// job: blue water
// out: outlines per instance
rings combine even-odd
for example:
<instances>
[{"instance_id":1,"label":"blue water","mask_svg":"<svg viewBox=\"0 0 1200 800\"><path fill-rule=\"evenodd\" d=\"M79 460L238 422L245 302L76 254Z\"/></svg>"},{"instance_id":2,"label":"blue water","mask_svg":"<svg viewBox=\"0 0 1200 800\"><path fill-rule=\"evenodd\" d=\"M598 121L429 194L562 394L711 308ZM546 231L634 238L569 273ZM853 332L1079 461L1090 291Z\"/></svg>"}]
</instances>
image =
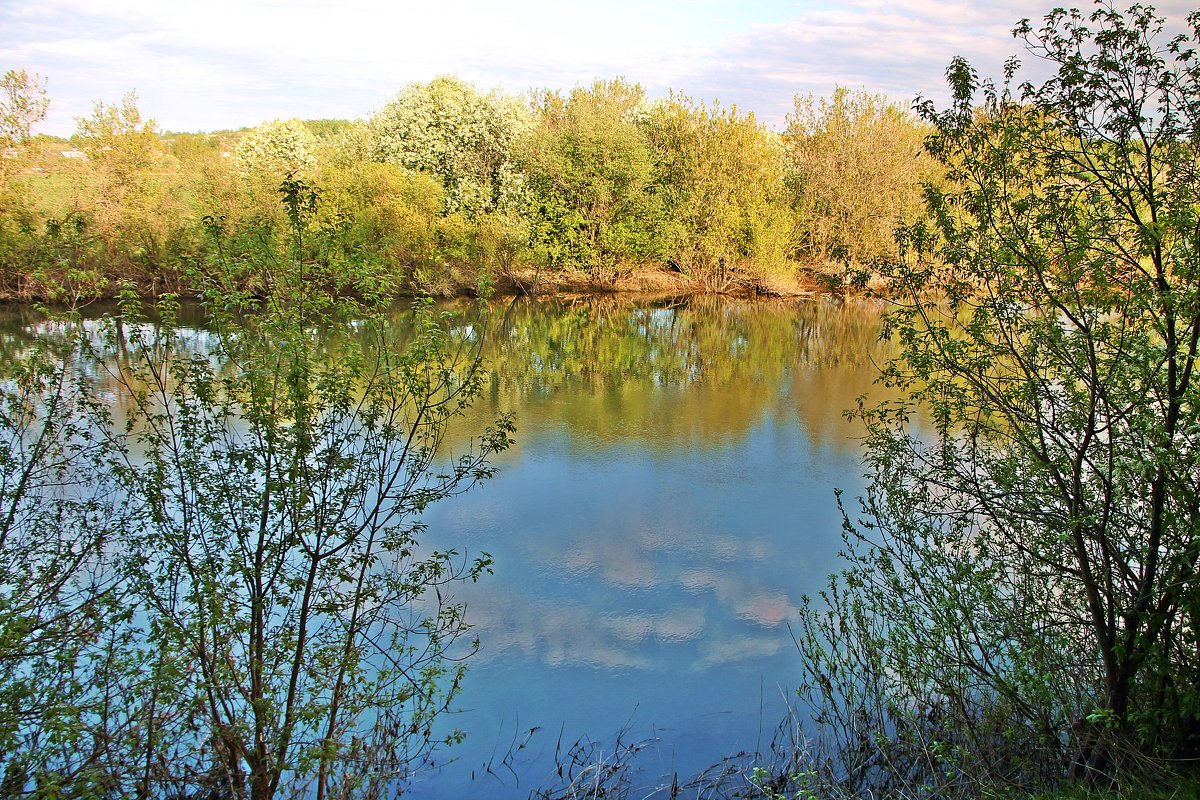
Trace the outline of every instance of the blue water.
<instances>
[{"instance_id":1,"label":"blue water","mask_svg":"<svg viewBox=\"0 0 1200 800\"><path fill-rule=\"evenodd\" d=\"M875 312L801 303L771 310L773 327L745 337L737 332L756 311L746 306L670 310L687 334L689 359L702 366L667 381L624 364L619 378L564 380L526 392L521 370L507 370L493 408L517 413L518 445L500 463L497 477L426 514L428 544L494 556L494 574L457 591L481 644L456 705L462 711L441 721L469 732L466 742L440 754L444 766L415 777L411 797L522 798L554 783L562 748L586 736L600 756L611 756L618 741L643 743L632 779L640 798L739 752L762 752L788 710L799 671L792 633L802 596L816 594L836 565L841 520L833 490L839 486L851 497L861 488L858 430L841 416L858 394L871 390ZM689 313L709 315L734 333L707 346ZM728 347L731 340L742 368L717 370L703 347ZM597 324L614 325L613 316L592 314ZM509 351L510 366L524 357Z\"/></svg>"}]
</instances>

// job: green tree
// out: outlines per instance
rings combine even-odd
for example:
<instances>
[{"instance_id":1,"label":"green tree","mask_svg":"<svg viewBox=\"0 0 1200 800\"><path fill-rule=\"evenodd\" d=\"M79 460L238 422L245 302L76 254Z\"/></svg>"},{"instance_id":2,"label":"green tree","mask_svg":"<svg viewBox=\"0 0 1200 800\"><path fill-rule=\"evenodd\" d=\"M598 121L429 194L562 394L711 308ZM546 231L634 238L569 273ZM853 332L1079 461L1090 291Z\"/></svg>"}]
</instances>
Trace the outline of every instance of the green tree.
<instances>
[{"instance_id":1,"label":"green tree","mask_svg":"<svg viewBox=\"0 0 1200 800\"><path fill-rule=\"evenodd\" d=\"M517 99L495 92L484 95L457 78L442 76L426 84L411 84L366 124L370 157L391 167L417 173L405 181L415 190L432 178L441 190L441 218L426 226L426 236L410 236L412 214L400 212L401 226L385 236L387 241L413 253L425 253L419 258L404 258L402 263L412 265L406 276L419 290L446 294L487 284L497 269L510 274L528 239L528 226L522 217L526 184L514 161L513 146L530 124L529 112ZM355 150L362 149L362 137L357 134L340 138ZM433 239L432 249L425 240Z\"/></svg>"},{"instance_id":2,"label":"green tree","mask_svg":"<svg viewBox=\"0 0 1200 800\"><path fill-rule=\"evenodd\" d=\"M49 105L43 81L36 75L31 75L24 70L7 70L0 80L0 270L7 288L20 285L23 273L28 271L30 252L36 249L36 231L38 221L31 205L30 193L24 181L13 179L21 150L17 147L28 140L32 127L44 118Z\"/></svg>"},{"instance_id":3,"label":"green tree","mask_svg":"<svg viewBox=\"0 0 1200 800\"><path fill-rule=\"evenodd\" d=\"M303 124L313 135L319 139L335 136L345 129L361 123L355 121L340 119L326 119L304 120Z\"/></svg>"},{"instance_id":4,"label":"green tree","mask_svg":"<svg viewBox=\"0 0 1200 800\"><path fill-rule=\"evenodd\" d=\"M24 335L5 334L0 389L0 754L0 792L7 796L60 792L82 796L103 792L110 770L103 751L130 729L140 706L134 696L117 709L106 705L105 674L116 647L127 647L129 628L123 622L124 588L111 560L123 529L129 522L120 488L112 478L103 431L93 423L109 417L91 375L77 368L88 337L78 319L66 316L33 324Z\"/></svg>"},{"instance_id":5,"label":"green tree","mask_svg":"<svg viewBox=\"0 0 1200 800\"><path fill-rule=\"evenodd\" d=\"M884 371L884 381L905 391L907 400L864 410L871 481L859 519L846 522L851 563L827 595L832 611L807 615L808 684L827 704L853 779L878 792L915 775L948 793L987 781L1046 783L1068 772L1118 781L1149 765L1191 753L1200 716L1198 641L1200 526L1200 407L1196 374L1200 343L1200 68L1196 61L1200 13L1188 17L1187 34L1163 42L1161 18L1139 5L1122 14L1099 2L1090 15L1055 9L1040 28L1023 21L1015 32L1057 72L1043 84L995 88L959 59L948 70L954 103L942 112L923 102L920 113L937 128L928 149L947 171L947 184L928 191L933 228L911 227L903 239L912 249L889 277L896 304L888 329L904 350Z\"/></svg>"},{"instance_id":6,"label":"green tree","mask_svg":"<svg viewBox=\"0 0 1200 800\"><path fill-rule=\"evenodd\" d=\"M318 140L299 119L265 121L241 137L224 163L214 165L206 182L209 187L224 190L225 198L211 198L210 213L221 218L225 226L241 235L242 240L238 247L264 253L261 243L271 240L288 227L285 212L278 200L280 183L290 177L302 180L313 180L318 170ZM260 257L255 263L264 263Z\"/></svg>"},{"instance_id":7,"label":"green tree","mask_svg":"<svg viewBox=\"0 0 1200 800\"><path fill-rule=\"evenodd\" d=\"M46 95L45 84L38 74L31 75L24 70L13 70L9 69L0 80L0 147L6 148L20 143L29 137L32 127L45 118L49 105L49 100Z\"/></svg>"},{"instance_id":8,"label":"green tree","mask_svg":"<svg viewBox=\"0 0 1200 800\"><path fill-rule=\"evenodd\" d=\"M189 345L171 300L158 304L159 325L141 318L133 294L126 295L124 325L110 329L108 364L132 406L116 441L129 443L120 477L143 510L145 525L127 537L128 573L145 618L155 703L135 754L146 769L124 792L149 797L205 791L236 798L390 796L438 740L430 725L459 689L465 654L463 609L446 599L443 586L476 577L489 568L486 554L476 559L420 548L421 511L492 474L487 458L507 445L512 422L503 417L462 453L444 452L446 430L480 391L481 373L471 345L454 340L427 305L418 306L415 338L404 342L388 332L376 305L337 298L371 296L348 260L312 260L304 239L317 202L311 189L293 180L283 188L291 230L272 264L256 270L267 282L261 301L239 289L238 254L219 249L202 279L214 318L212 349Z\"/></svg>"},{"instance_id":9,"label":"green tree","mask_svg":"<svg viewBox=\"0 0 1200 800\"><path fill-rule=\"evenodd\" d=\"M105 264L90 264L99 284L101 269L106 277L131 278L156 291L178 287L178 266L171 257L184 233L184 213L176 182L177 162L166 151L154 120L143 118L134 92L128 92L118 104L95 103L92 117L77 118L77 131L73 140L88 157L90 181L77 183L77 203L85 215L91 234L103 245Z\"/></svg>"},{"instance_id":10,"label":"green tree","mask_svg":"<svg viewBox=\"0 0 1200 800\"><path fill-rule=\"evenodd\" d=\"M792 222L787 193L785 153L777 135L762 128L753 117L715 104L710 107L680 96L652 106L640 116L639 124L647 132L655 153L655 189L666 208L661 233L666 259L683 273L699 278L708 288L723 291L737 285L754 286L772 276L791 273Z\"/></svg>"},{"instance_id":11,"label":"green tree","mask_svg":"<svg viewBox=\"0 0 1200 800\"><path fill-rule=\"evenodd\" d=\"M520 180L512 165L510 148L527 125L527 114L516 101L497 93L482 95L470 85L454 77L441 76L426 84L411 84L369 121L375 140L375 158L434 175L444 186L447 213L465 213L469 218L487 212L508 211L520 190Z\"/></svg>"},{"instance_id":12,"label":"green tree","mask_svg":"<svg viewBox=\"0 0 1200 800\"><path fill-rule=\"evenodd\" d=\"M923 141L931 128L882 95L836 87L831 99L797 96L785 138L792 159L802 254L810 260L862 268L880 260L895 259L896 247L893 230L900 222L912 222L922 209L922 185L934 178L936 167L923 150Z\"/></svg>"},{"instance_id":13,"label":"green tree","mask_svg":"<svg viewBox=\"0 0 1200 800\"><path fill-rule=\"evenodd\" d=\"M291 173L300 178L307 177L316 165L316 138L306 125L297 119L265 121L240 140L233 155L238 170L243 176L268 181L274 188Z\"/></svg>"},{"instance_id":14,"label":"green tree","mask_svg":"<svg viewBox=\"0 0 1200 800\"><path fill-rule=\"evenodd\" d=\"M143 119L134 91L123 95L120 105L108 104L101 101L95 102L92 116L76 118L77 128L74 140L92 162L109 167L116 179L134 183L145 174L160 168L163 162L163 146L154 119Z\"/></svg>"},{"instance_id":15,"label":"green tree","mask_svg":"<svg viewBox=\"0 0 1200 800\"><path fill-rule=\"evenodd\" d=\"M646 134L637 126L634 115L644 101L644 89L618 79L575 90L567 97L555 92L544 92L536 101L536 125L519 144L519 160L529 185L531 240L552 268L580 267L602 282L611 282L637 264L659 260L655 228L662 215L662 203L652 194L654 161Z\"/></svg>"}]
</instances>

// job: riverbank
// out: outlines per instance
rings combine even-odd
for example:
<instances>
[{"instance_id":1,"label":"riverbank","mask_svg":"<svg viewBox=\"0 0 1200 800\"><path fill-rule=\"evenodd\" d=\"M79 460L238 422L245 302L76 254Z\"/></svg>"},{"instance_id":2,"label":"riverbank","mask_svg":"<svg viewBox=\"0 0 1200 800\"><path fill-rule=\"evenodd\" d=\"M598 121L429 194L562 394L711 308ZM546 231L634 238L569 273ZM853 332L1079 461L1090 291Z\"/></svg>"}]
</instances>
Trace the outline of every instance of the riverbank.
<instances>
[{"instance_id":1,"label":"riverbank","mask_svg":"<svg viewBox=\"0 0 1200 800\"><path fill-rule=\"evenodd\" d=\"M812 267L797 270L793 275L775 276L733 272L719 280L704 278L669 269L629 270L608 281L598 281L582 271L570 270L547 272L531 269L503 274L496 280L495 289L498 294L537 296L545 295L618 293L707 294L741 297L798 297L831 293L838 285L837 276L831 271L822 271ZM450 296L472 295L478 287L461 284L451 288Z\"/></svg>"},{"instance_id":2,"label":"riverbank","mask_svg":"<svg viewBox=\"0 0 1200 800\"><path fill-rule=\"evenodd\" d=\"M387 293L397 298L432 297L442 299L479 297L484 291L496 297L550 297L574 295L633 295L642 294L727 296L745 298L795 298L823 295L858 294L863 288L851 286L842 274L832 267L812 266L798 268L788 275L769 275L732 271L719 281L667 268L628 269L602 280L578 269L541 270L531 267L505 270L494 276L485 271L465 270L451 271L435 280L407 280ZM119 297L123 286L133 286L137 293L148 298L171 292L182 297L199 297L203 290L181 270L153 277L80 273L51 276L44 272L26 275L0 290L0 304L113 301Z\"/></svg>"}]
</instances>

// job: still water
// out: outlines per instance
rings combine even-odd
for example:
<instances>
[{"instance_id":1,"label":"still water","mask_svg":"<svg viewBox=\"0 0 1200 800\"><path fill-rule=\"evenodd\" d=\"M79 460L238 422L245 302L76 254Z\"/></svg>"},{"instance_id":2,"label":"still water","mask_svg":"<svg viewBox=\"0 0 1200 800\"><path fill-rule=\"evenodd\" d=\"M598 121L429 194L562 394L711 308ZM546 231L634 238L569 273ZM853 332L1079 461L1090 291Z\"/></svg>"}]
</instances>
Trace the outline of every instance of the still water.
<instances>
[{"instance_id":1,"label":"still water","mask_svg":"<svg viewBox=\"0 0 1200 800\"><path fill-rule=\"evenodd\" d=\"M640 746L629 773L630 797L664 796L675 775L681 784L728 756L765 751L792 701L798 661L790 630L804 594L816 594L837 565L840 520L833 489L852 497L862 488L858 430L842 416L862 394L878 395L875 365L885 357L878 307L822 299L770 302L711 298L663 299L590 298L494 303L485 311L463 306L456 332L481 345L489 374L484 393L447 442L457 448L499 412L516 414L518 442L498 460L494 479L426 511L425 546L494 557L494 575L455 589L479 642L453 716L440 718L445 730L467 731L464 743L437 754L438 765L415 775L410 795L419 798L523 798L564 784L558 771L573 744L583 742L584 761L621 760L620 743ZM38 315L15 308L0 337L0 359L20 350ZM183 344L205 354L214 344L197 309ZM114 415L132 414L114 394ZM395 323L409 326L412 318L401 308Z\"/></svg>"},{"instance_id":2,"label":"still water","mask_svg":"<svg viewBox=\"0 0 1200 800\"><path fill-rule=\"evenodd\" d=\"M677 775L681 783L729 755L764 751L793 696L798 661L790 630L803 595L816 593L837 564L840 523L834 488L853 498L862 485L857 429L842 414L872 387L881 350L878 308L823 299L777 302L697 298L678 300L580 299L493 307L490 321L476 320L490 364L490 384L473 424L500 410L516 412L517 444L500 459L496 478L426 513L428 544L495 556L494 574L458 590L480 643L450 725L469 732L466 742L441 754L442 766L416 777L413 797L522 798L562 782L555 769L569 746L583 738L596 758L613 758L618 741L640 743L631 796L647 796Z\"/></svg>"}]
</instances>

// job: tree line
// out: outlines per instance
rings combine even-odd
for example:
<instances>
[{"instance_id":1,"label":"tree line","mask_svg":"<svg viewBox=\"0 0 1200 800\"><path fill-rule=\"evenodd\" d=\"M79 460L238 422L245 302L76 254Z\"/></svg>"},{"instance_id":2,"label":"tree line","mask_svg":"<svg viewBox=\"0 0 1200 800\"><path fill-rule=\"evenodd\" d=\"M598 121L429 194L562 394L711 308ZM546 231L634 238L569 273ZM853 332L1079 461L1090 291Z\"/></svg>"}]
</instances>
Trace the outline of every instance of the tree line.
<instances>
[{"instance_id":1,"label":"tree line","mask_svg":"<svg viewBox=\"0 0 1200 800\"><path fill-rule=\"evenodd\" d=\"M112 295L120 281L131 281L144 290L194 292L192 272L205 255L207 226L220 225L234 247L245 251L287 225L276 199L279 183L289 175L321 189L321 212L311 221L385 281L413 293L454 294L472 290L482 282L524 292L564 283L607 288L636 276L666 275L678 284L711 290L772 292L817 284L833 287L869 279L872 265L897 254L891 228L920 210L921 180L934 178L921 146L929 127L909 111L879 95L838 88L830 98L798 97L786 132L770 132L750 114L678 95L651 101L640 86L615 78L565 92L483 93L453 76L407 86L379 112L367 120L274 120L244 131L203 134L162 133L130 94L113 104L98 102L68 142L29 135L45 109L45 92L36 77L10 70L4 162L0 171L0 292L11 298ZM263 277L246 275L247 288Z\"/></svg>"}]
</instances>

